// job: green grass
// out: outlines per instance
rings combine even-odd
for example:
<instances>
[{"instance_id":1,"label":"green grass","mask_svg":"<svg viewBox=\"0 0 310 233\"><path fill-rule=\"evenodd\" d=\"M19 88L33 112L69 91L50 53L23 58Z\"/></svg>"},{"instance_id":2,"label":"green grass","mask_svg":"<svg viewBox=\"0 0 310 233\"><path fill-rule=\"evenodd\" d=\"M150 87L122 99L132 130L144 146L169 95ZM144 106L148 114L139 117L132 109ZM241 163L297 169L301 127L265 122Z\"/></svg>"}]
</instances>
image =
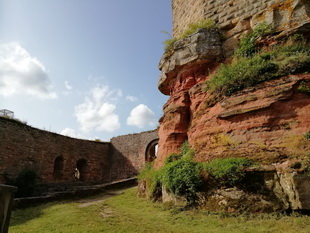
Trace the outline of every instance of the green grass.
<instances>
[{"instance_id":1,"label":"green grass","mask_svg":"<svg viewBox=\"0 0 310 233\"><path fill-rule=\"evenodd\" d=\"M234 233L247 232L251 233L260 232L270 232L274 233L279 232L291 233L302 232L310 232L310 227L309 223L310 217L306 216L262 215L244 215L236 217L222 214L213 214L198 210L182 211L175 209L170 209L159 203L154 203L136 197L137 188L130 188L123 194L101 201L89 206L81 207L81 201L51 203L21 210L13 211L11 220L10 233L27 232L35 233L54 232L60 233L71 232L77 233L94 232L109 232L118 233L134 232L136 233L143 232L188 233L203 232L218 233L227 232Z\"/></svg>"},{"instance_id":2,"label":"green grass","mask_svg":"<svg viewBox=\"0 0 310 233\"><path fill-rule=\"evenodd\" d=\"M261 51L251 55L251 57L247 57L237 56L232 63L227 65L223 64L220 67L207 83L207 88L206 90L221 96L225 95L228 96L247 87L254 86L265 81L290 74L302 73L306 73L310 71L310 48L305 44L300 42L299 44L291 44L289 43L274 47L269 51Z\"/></svg>"},{"instance_id":3,"label":"green grass","mask_svg":"<svg viewBox=\"0 0 310 233\"><path fill-rule=\"evenodd\" d=\"M187 29L183 32L181 36L168 39L164 41L165 49L166 52L170 50L173 46L175 42L181 39L183 39L189 36L194 33L199 29L203 28L208 29L214 28L215 27L215 23L213 20L209 19L203 19L188 25Z\"/></svg>"}]
</instances>

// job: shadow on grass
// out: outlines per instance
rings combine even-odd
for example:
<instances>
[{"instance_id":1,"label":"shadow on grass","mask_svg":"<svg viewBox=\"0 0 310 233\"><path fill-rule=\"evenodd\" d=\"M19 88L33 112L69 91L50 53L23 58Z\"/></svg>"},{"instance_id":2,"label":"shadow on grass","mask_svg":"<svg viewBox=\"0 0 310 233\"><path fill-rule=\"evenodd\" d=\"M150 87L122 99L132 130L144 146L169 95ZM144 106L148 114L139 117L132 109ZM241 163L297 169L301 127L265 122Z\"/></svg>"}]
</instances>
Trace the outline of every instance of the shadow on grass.
<instances>
[{"instance_id":1,"label":"shadow on grass","mask_svg":"<svg viewBox=\"0 0 310 233\"><path fill-rule=\"evenodd\" d=\"M52 204L44 204L38 206L22 209L16 209L12 211L11 216L10 222L10 226L15 226L23 224L33 219L38 218L43 215L43 210Z\"/></svg>"},{"instance_id":2,"label":"shadow on grass","mask_svg":"<svg viewBox=\"0 0 310 233\"><path fill-rule=\"evenodd\" d=\"M19 208L12 211L10 222L10 226L16 226L24 224L34 219L39 218L44 216L42 215L57 215L58 208L61 209L61 207L57 207L57 205L61 206L64 205L68 205L66 209L69 212L70 204L75 203L80 207L85 207L89 206L94 205L107 199L124 193L124 190L129 189L126 187L120 187L122 188L117 188L105 191L99 194L88 195L81 197L76 197L64 198L56 201L52 201L40 204L39 202L31 203L35 206L30 207L24 206L27 208ZM51 213L51 207L53 210Z\"/></svg>"}]
</instances>

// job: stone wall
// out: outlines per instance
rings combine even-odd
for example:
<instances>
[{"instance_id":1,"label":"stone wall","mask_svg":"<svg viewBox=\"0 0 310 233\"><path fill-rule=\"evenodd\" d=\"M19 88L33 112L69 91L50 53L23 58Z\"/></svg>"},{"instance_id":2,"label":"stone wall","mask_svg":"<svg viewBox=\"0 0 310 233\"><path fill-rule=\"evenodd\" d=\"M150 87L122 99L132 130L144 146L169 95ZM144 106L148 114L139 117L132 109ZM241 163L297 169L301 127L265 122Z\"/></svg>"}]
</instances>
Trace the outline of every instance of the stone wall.
<instances>
[{"instance_id":1,"label":"stone wall","mask_svg":"<svg viewBox=\"0 0 310 233\"><path fill-rule=\"evenodd\" d=\"M0 136L1 140L0 147L0 177L2 182L6 178L12 179L25 169L34 170L40 176L40 183L78 182L79 180L74 176L78 161L84 161L83 173L81 178L85 181L94 182L109 181L109 166L110 160L109 156L110 144L106 143L76 139L37 129L14 120L7 119L0 117Z\"/></svg>"},{"instance_id":2,"label":"stone wall","mask_svg":"<svg viewBox=\"0 0 310 233\"><path fill-rule=\"evenodd\" d=\"M111 180L120 179L118 178L125 179L137 175L139 170L143 168L147 159L147 151L148 145L158 138L157 129L152 131L148 131L143 133L126 135L117 137L111 139L112 148L111 157L112 155L111 166ZM122 156L125 154L127 156Z\"/></svg>"},{"instance_id":3,"label":"stone wall","mask_svg":"<svg viewBox=\"0 0 310 233\"><path fill-rule=\"evenodd\" d=\"M99 142L87 140L75 139L46 131L37 129L17 121L0 117L0 183L4 183L9 180L17 177L19 173L25 170L34 170L39 176L39 183L44 184L56 184L69 183L73 184L90 183L105 183L131 177L137 174L140 169L144 166L146 149L149 143L157 138L157 131L141 132L143 133L122 136L113 138L111 142ZM75 178L76 168L80 170L80 179Z\"/></svg>"},{"instance_id":4,"label":"stone wall","mask_svg":"<svg viewBox=\"0 0 310 233\"><path fill-rule=\"evenodd\" d=\"M190 0L192 1L184 0L172 0L173 20L173 35L176 36L182 34L188 25L191 23L197 22L197 20L205 18L213 19L217 24L221 28L226 29L230 29L237 25L239 21L241 21L250 18L257 13L265 9L273 4L282 2L282 0Z\"/></svg>"}]
</instances>

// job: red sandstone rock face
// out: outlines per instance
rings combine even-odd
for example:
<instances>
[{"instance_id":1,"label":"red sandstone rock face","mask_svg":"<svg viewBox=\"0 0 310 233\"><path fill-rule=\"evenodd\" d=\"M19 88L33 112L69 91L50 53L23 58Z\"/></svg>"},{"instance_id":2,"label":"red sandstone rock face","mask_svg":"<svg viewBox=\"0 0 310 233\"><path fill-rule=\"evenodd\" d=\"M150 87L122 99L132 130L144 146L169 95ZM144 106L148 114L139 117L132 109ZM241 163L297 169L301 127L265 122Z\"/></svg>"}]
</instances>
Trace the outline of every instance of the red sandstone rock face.
<instances>
[{"instance_id":1,"label":"red sandstone rock face","mask_svg":"<svg viewBox=\"0 0 310 233\"><path fill-rule=\"evenodd\" d=\"M161 166L164 160L169 154L177 152L182 144L186 139L195 148L197 161L204 161L218 157L247 157L265 163L279 162L290 157L299 156L306 156L306 151L310 149L310 143L302 137L310 128L310 99L308 94L300 93L297 89L301 81L310 81L310 74L302 74L300 75L292 75L273 80L242 91L224 99L212 106L208 106L211 96L203 90L203 78L199 80L191 89L186 86L182 89L172 94L164 108L164 115L160 122L159 135L159 145L158 158L156 162L157 167ZM187 73L191 78L195 75ZM206 81L209 76L205 76Z\"/></svg>"},{"instance_id":2,"label":"red sandstone rock face","mask_svg":"<svg viewBox=\"0 0 310 233\"><path fill-rule=\"evenodd\" d=\"M237 40L241 34L248 32L256 25L265 21L273 25L277 34L272 42L297 31L309 39L310 14L308 1L296 0L287 0L280 3L272 5L264 11L246 19L234 28L223 28L227 40L222 42L217 30L202 30L197 32L189 38L181 40L169 53L164 54L159 66L161 73L159 84L159 89L163 94L170 95L170 98L164 107L164 116L160 119L158 157L154 165L159 168L167 156L172 153L179 152L180 147L186 139L196 151L196 160L203 161L220 157L247 157L268 164L296 157L305 157L310 150L310 143L302 135L310 130L310 99L309 95L299 92L298 87L303 80L310 87L310 74L292 75L269 81L241 91L233 95L220 100L216 99L204 90L204 82L208 80L210 74L218 67L218 61L223 61L223 55L230 56L237 45ZM262 44L268 45L270 41L261 41Z\"/></svg>"}]
</instances>

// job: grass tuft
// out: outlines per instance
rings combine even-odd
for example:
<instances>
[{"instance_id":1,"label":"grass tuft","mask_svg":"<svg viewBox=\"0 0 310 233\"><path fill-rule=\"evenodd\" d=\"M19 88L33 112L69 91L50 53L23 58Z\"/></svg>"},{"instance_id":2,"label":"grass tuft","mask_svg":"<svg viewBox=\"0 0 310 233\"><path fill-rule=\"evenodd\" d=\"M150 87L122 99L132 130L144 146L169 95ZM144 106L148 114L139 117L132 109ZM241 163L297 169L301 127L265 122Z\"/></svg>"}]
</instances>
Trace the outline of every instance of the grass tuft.
<instances>
[{"instance_id":1,"label":"grass tuft","mask_svg":"<svg viewBox=\"0 0 310 233\"><path fill-rule=\"evenodd\" d=\"M164 41L163 43L165 46L165 52L169 51L173 46L175 42L181 39L183 39L194 33L199 29L205 28L206 29L210 29L215 27L215 23L213 20L209 19L202 19L195 23L189 24L187 28L181 36L177 37L173 37Z\"/></svg>"}]
</instances>

